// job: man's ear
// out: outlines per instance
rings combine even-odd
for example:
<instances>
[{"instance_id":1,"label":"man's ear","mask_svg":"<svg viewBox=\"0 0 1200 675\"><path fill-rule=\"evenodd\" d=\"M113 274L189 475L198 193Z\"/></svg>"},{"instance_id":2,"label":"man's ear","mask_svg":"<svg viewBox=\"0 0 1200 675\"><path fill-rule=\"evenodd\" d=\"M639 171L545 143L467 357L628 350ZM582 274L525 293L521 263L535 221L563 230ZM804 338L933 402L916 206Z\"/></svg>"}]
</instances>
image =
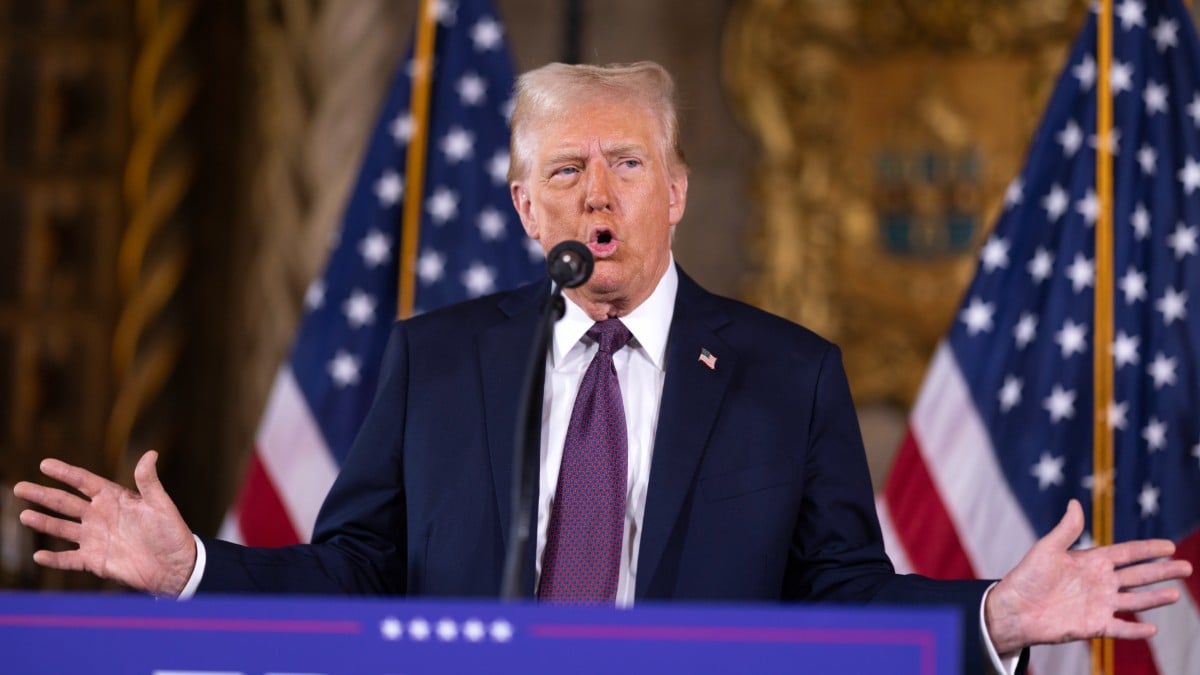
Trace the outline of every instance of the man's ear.
<instances>
[{"instance_id":1,"label":"man's ear","mask_svg":"<svg viewBox=\"0 0 1200 675\"><path fill-rule=\"evenodd\" d=\"M688 184L688 178L686 169L680 169L677 175L673 175L669 177L668 195L669 197L669 223L673 226L677 224L682 218L686 208Z\"/></svg>"},{"instance_id":2,"label":"man's ear","mask_svg":"<svg viewBox=\"0 0 1200 675\"><path fill-rule=\"evenodd\" d=\"M511 197L515 209L518 214L524 229L530 238L536 240L540 239L540 231L532 205L532 198L526 186L518 181L510 184Z\"/></svg>"}]
</instances>

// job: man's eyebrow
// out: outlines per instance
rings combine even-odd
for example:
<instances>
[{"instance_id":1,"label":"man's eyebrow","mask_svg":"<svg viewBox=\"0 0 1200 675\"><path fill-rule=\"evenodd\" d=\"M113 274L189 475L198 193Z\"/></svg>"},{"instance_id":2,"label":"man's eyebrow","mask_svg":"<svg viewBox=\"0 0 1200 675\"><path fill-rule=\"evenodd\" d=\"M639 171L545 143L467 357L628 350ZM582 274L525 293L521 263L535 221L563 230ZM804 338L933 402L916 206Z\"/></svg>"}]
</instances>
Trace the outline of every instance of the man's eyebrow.
<instances>
[{"instance_id":1,"label":"man's eyebrow","mask_svg":"<svg viewBox=\"0 0 1200 675\"><path fill-rule=\"evenodd\" d=\"M603 146L603 152L607 157L633 154L636 155L643 155L648 153L646 147L639 143L633 142L621 142Z\"/></svg>"}]
</instances>

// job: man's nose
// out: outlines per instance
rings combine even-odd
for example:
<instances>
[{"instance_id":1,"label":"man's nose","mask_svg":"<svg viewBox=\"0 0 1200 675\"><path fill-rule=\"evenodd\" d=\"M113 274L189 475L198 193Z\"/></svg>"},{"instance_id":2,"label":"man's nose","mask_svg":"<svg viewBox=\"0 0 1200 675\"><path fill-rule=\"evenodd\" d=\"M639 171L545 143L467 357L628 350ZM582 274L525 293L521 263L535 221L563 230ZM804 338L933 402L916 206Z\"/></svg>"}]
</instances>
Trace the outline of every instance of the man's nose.
<instances>
[{"instance_id":1,"label":"man's nose","mask_svg":"<svg viewBox=\"0 0 1200 675\"><path fill-rule=\"evenodd\" d=\"M609 167L601 162L595 162L587 171L586 209L590 211L601 211L609 209L611 205L611 173Z\"/></svg>"}]
</instances>

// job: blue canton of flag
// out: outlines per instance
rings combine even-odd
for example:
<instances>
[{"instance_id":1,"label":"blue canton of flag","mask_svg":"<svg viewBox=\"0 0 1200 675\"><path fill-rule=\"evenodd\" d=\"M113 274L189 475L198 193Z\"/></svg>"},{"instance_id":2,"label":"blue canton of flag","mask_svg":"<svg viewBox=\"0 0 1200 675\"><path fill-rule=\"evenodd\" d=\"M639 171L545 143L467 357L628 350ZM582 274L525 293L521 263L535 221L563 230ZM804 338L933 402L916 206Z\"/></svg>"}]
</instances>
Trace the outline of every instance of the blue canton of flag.
<instances>
[{"instance_id":1,"label":"blue canton of flag","mask_svg":"<svg viewBox=\"0 0 1200 675\"><path fill-rule=\"evenodd\" d=\"M1024 171L1007 189L1003 212L981 250L979 267L954 324L938 350L910 419L910 433L893 469L880 509L889 549L902 569L934 574L950 571L993 578L1005 574L1034 541L1056 525L1071 498L1080 499L1091 523L1094 297L1096 280L1095 225L1101 208L1096 191L1096 149L1103 144L1113 154L1114 212L1114 397L1106 406L1114 437L1115 541L1163 537L1178 543L1178 555L1200 565L1200 288L1200 50L1191 17L1177 0L1119 0L1114 8L1112 68L1101 73L1096 58L1097 18L1093 13L1073 47L1030 150ZM1158 635L1146 642L1117 641L1117 672L1200 673L1199 583L1194 578L1181 585L1182 601L1141 616L1159 626ZM1032 668L1039 673L1087 673L1088 645L1076 643L1032 651ZM1097 82L1107 77L1113 99L1113 131L1097 138ZM1086 529L1077 547L1092 546Z\"/></svg>"},{"instance_id":2,"label":"blue canton of flag","mask_svg":"<svg viewBox=\"0 0 1200 675\"><path fill-rule=\"evenodd\" d=\"M513 71L503 28L487 0L431 1L437 17L424 192L422 199L417 269L398 270L400 227L406 188L406 158L416 122L410 111L412 48L391 85L324 274L306 291L306 312L292 353L277 379L256 439L256 455L238 502L222 530L222 537L251 544L283 544L309 540L317 509L348 451L375 394L377 373L397 304L398 274L416 274L415 312L427 310L512 287L541 276L542 249L526 237L512 205L506 179Z\"/></svg>"},{"instance_id":3,"label":"blue canton of flag","mask_svg":"<svg viewBox=\"0 0 1200 675\"><path fill-rule=\"evenodd\" d=\"M1113 346L1115 399L1108 406L1115 437L1115 540L1157 537L1179 539L1200 525L1200 398L1200 364L1195 359L1200 337L1200 311L1189 311L1188 298L1200 298L1200 262L1196 261L1200 216L1200 56L1190 18L1176 3L1156 2L1148 14L1140 2L1119 3L1111 72L1098 73L1095 56L1095 16L1076 44L1033 145L1025 172L1008 187L1005 210L981 251L980 267L948 340L960 364L973 364L963 372L975 403L999 453L1003 471L1039 534L1055 526L1069 498L1079 498L1090 511L1092 427L1092 355L1095 223L1100 208L1095 189L1095 146L1105 142L1114 156L1115 321ZM1108 76L1114 99L1114 128L1109 139L1096 138L1096 78Z\"/></svg>"}]
</instances>

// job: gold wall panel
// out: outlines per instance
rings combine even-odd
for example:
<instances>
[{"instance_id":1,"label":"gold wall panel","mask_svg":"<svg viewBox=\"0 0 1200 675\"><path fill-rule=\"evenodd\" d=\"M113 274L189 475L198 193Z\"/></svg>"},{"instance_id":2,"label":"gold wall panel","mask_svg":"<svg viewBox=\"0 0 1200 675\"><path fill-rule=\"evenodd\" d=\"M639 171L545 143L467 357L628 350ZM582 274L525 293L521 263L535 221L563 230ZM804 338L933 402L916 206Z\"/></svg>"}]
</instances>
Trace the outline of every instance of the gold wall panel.
<instances>
[{"instance_id":1,"label":"gold wall panel","mask_svg":"<svg viewBox=\"0 0 1200 675\"><path fill-rule=\"evenodd\" d=\"M733 10L725 44L725 76L739 113L760 144L760 160L753 177L753 192L762 217L750 246L758 265L746 294L753 303L806 325L843 346L849 377L859 402L912 403L932 350L948 326L975 265L977 251L1003 199L1005 187L1019 171L1043 107L1086 10L1082 3L1064 0L1033 0L1001 4L980 0L743 0Z\"/></svg>"}]
</instances>

